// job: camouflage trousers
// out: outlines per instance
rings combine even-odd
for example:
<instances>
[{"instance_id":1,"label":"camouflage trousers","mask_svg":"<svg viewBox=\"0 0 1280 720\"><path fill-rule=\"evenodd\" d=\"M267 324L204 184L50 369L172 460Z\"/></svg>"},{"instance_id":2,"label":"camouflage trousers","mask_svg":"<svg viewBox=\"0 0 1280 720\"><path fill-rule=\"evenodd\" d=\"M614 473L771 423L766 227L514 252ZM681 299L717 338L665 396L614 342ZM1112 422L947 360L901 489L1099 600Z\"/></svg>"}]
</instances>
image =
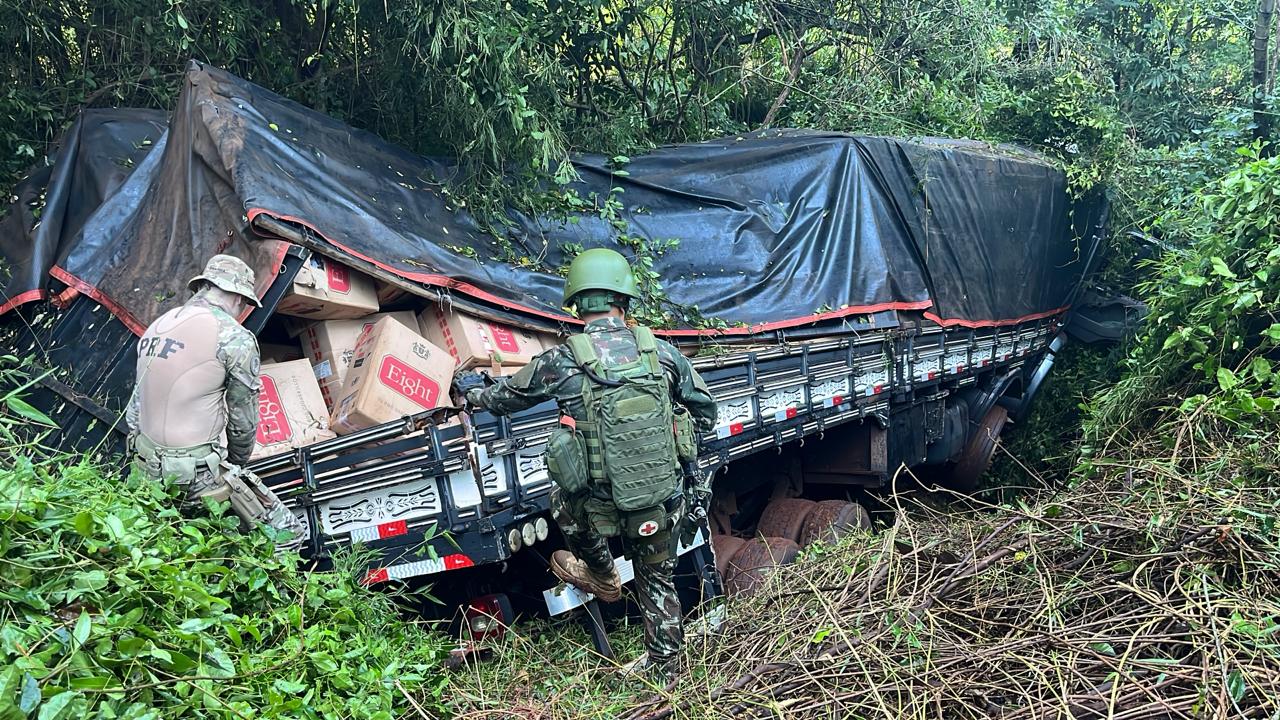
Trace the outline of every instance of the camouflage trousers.
<instances>
[{"instance_id":1,"label":"camouflage trousers","mask_svg":"<svg viewBox=\"0 0 1280 720\"><path fill-rule=\"evenodd\" d=\"M624 555L632 561L635 575L633 590L642 615L646 650L651 660L659 664L667 664L677 659L683 643L682 607L674 585L674 573L677 562L678 524L684 515L682 506L667 515L664 529L648 537L633 537L628 533L617 533L616 510L603 506L612 504L590 497L588 492L578 496L567 496L557 487L552 490L551 505L553 516L565 537L568 549L594 571L607 573L614 561L607 542L607 536L622 535ZM614 513L614 525L610 527L609 511ZM598 531L603 526L606 533Z\"/></svg>"},{"instance_id":2,"label":"camouflage trousers","mask_svg":"<svg viewBox=\"0 0 1280 720\"><path fill-rule=\"evenodd\" d=\"M139 435L135 441L135 466L148 476L158 481L169 481L185 490L183 510L203 507L202 499L207 497L220 502L230 501L232 511L241 519L242 529L248 530L259 524L290 533L290 538L277 540L277 551L297 551L305 538L305 529L301 522L257 476L225 461L219 448L209 444L188 448L169 448L152 443L144 436Z\"/></svg>"}]
</instances>

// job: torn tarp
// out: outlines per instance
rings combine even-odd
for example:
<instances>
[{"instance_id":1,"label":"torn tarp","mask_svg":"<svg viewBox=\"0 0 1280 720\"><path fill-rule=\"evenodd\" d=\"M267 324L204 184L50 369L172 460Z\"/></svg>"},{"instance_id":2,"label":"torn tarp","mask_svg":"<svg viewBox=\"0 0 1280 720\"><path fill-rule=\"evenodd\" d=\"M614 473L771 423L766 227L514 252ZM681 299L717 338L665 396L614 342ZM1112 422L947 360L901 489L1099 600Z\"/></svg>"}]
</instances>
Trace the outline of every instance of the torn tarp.
<instances>
[{"instance_id":1,"label":"torn tarp","mask_svg":"<svg viewBox=\"0 0 1280 720\"><path fill-rule=\"evenodd\" d=\"M166 128L166 113L153 110L125 109L90 109L84 111L45 159L17 184L7 213L0 221L0 254L5 260L0 270L0 313L25 302L45 297L50 269L59 261L61 253L72 248L85 222L107 197L112 195L161 138Z\"/></svg>"},{"instance_id":2,"label":"torn tarp","mask_svg":"<svg viewBox=\"0 0 1280 720\"><path fill-rule=\"evenodd\" d=\"M230 252L246 259L258 272L260 292L273 279L285 243L253 235L249 222L259 214L312 229L321 252L355 264L368 263L416 283L449 289L501 308L544 318L563 318L559 268L577 247L613 246L629 253L637 241L672 246L654 258L653 268L671 302L749 329L777 328L886 309L927 310L944 323L991 324L1055 312L1068 302L1086 262L1080 246L1094 242L1105 213L1102 202L1071 203L1062 174L1029 153L975 143L901 140L804 131L772 131L689 145L665 147L622 164L591 155L574 159L582 180L571 187L589 206L571 220L511 213L503 237L495 237L450 204L440 184L455 172L449 164L416 156L217 69L192 63L163 150L147 157L125 186L95 213L52 274L101 300L135 330L182 300L186 280L215 252ZM627 239L599 211L609 197L617 200L616 216L626 221Z\"/></svg>"}]
</instances>

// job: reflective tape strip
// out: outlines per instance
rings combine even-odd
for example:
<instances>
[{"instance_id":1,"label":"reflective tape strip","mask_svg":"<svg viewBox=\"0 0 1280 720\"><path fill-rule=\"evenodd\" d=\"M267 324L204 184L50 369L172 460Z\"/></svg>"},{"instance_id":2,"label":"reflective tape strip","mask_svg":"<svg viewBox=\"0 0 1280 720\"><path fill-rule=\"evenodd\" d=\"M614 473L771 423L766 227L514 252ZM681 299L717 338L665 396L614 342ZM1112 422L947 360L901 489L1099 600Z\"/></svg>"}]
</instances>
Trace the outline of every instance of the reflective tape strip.
<instances>
[{"instance_id":1,"label":"reflective tape strip","mask_svg":"<svg viewBox=\"0 0 1280 720\"><path fill-rule=\"evenodd\" d=\"M366 542L404 535L408 533L407 523L404 519L367 527L354 529L350 533L352 542Z\"/></svg>"},{"instance_id":2,"label":"reflective tape strip","mask_svg":"<svg viewBox=\"0 0 1280 720\"><path fill-rule=\"evenodd\" d=\"M454 553L441 558L431 559L391 566L384 568L371 569L367 571L364 580L364 585L371 585L391 579L403 579L432 574L474 566L474 561L464 554Z\"/></svg>"},{"instance_id":3,"label":"reflective tape strip","mask_svg":"<svg viewBox=\"0 0 1280 720\"><path fill-rule=\"evenodd\" d=\"M840 405L844 402L843 396L837 395L830 398L824 399L822 405L825 408L829 408Z\"/></svg>"},{"instance_id":4,"label":"reflective tape strip","mask_svg":"<svg viewBox=\"0 0 1280 720\"><path fill-rule=\"evenodd\" d=\"M794 418L797 414L797 409L789 407L775 412L774 417L775 421L781 421Z\"/></svg>"},{"instance_id":5,"label":"reflective tape strip","mask_svg":"<svg viewBox=\"0 0 1280 720\"><path fill-rule=\"evenodd\" d=\"M716 428L716 436L721 439L737 435L742 433L744 429L743 423L734 423L729 425Z\"/></svg>"}]
</instances>

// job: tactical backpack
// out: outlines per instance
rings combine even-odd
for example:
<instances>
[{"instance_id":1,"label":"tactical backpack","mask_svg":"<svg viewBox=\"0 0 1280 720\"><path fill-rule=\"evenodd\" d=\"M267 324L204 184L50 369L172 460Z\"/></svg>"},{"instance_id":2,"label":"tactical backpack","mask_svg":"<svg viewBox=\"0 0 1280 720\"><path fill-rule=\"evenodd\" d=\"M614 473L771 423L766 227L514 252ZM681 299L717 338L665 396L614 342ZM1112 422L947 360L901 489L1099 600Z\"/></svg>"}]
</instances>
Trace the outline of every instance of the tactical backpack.
<instances>
[{"instance_id":1,"label":"tactical backpack","mask_svg":"<svg viewBox=\"0 0 1280 720\"><path fill-rule=\"evenodd\" d=\"M633 331L639 352L637 361L617 366L603 366L587 334L573 335L567 342L575 363L584 370L581 394L586 418L564 419L568 429L554 433L548 442L547 458L549 474L566 492L575 493L590 485L607 487L616 509L625 513L654 508L664 504L681 490L682 478L677 458L673 408L667 381L660 362L654 337L648 328L636 327Z\"/></svg>"}]
</instances>

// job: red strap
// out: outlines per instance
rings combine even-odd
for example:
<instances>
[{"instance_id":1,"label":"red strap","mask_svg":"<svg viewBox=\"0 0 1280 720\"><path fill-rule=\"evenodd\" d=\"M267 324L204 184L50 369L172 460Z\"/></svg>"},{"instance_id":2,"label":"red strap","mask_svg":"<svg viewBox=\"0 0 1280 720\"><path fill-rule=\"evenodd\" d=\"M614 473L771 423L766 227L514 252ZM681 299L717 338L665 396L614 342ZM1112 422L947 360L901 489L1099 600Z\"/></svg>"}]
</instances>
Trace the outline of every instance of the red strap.
<instances>
[{"instance_id":1,"label":"red strap","mask_svg":"<svg viewBox=\"0 0 1280 720\"><path fill-rule=\"evenodd\" d=\"M576 421L573 417L566 415L562 414L560 417L560 424L561 424L571 429L576 430Z\"/></svg>"}]
</instances>

